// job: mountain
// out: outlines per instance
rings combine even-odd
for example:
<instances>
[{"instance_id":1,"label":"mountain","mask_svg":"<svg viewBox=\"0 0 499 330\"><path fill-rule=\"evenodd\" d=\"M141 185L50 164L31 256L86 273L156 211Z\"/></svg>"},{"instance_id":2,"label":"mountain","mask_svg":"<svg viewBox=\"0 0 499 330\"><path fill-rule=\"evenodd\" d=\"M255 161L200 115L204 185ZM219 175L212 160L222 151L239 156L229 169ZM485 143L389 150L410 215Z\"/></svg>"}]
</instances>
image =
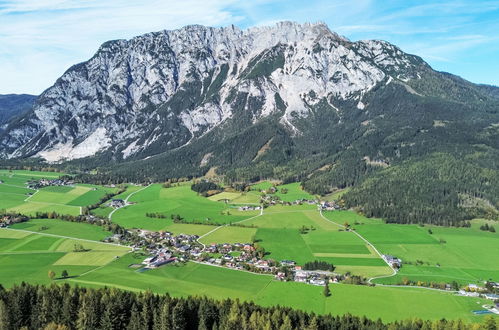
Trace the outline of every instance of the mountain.
<instances>
[{"instance_id":1,"label":"mountain","mask_svg":"<svg viewBox=\"0 0 499 330\"><path fill-rule=\"evenodd\" d=\"M128 40L117 40L104 43L90 60L72 67L38 98L33 110L10 126L0 137L0 156L6 159L40 157L51 162L61 162L73 169L98 169L100 180L160 181L172 177L222 174L230 182L273 178L288 181L300 180L309 191L321 194L348 187L355 187L344 197L349 206L358 206L368 214L400 222L456 222L478 215L496 216L499 206L498 177L499 155L499 89L492 86L476 85L450 74L435 71L419 57L408 54L388 42L375 40L353 42L332 32L325 24L302 24L284 22L268 27L258 27L242 30L236 27L214 28L195 25L176 30L151 33ZM459 165L462 181L441 173L441 169ZM415 173L408 180L404 173Z\"/></svg>"},{"instance_id":2,"label":"mountain","mask_svg":"<svg viewBox=\"0 0 499 330\"><path fill-rule=\"evenodd\" d=\"M0 95L0 131L4 129L9 121L16 116L20 116L31 110L36 99L36 96L32 95L24 94L9 94L5 95Z\"/></svg>"}]
</instances>

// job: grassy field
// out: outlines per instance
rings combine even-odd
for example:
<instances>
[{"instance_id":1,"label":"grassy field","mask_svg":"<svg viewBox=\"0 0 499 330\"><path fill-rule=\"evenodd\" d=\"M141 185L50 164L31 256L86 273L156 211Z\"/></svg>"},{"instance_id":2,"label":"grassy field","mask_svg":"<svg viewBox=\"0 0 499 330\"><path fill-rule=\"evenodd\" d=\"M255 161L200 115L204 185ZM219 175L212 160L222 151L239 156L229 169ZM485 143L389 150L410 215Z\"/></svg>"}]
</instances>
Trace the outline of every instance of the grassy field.
<instances>
[{"instance_id":1,"label":"grassy field","mask_svg":"<svg viewBox=\"0 0 499 330\"><path fill-rule=\"evenodd\" d=\"M105 231L100 226L85 224L87 223L75 223L54 219L33 219L27 222L19 223L11 226L12 229L19 229L57 235L70 235L77 238L93 240L101 240L113 234Z\"/></svg>"},{"instance_id":2,"label":"grassy field","mask_svg":"<svg viewBox=\"0 0 499 330\"><path fill-rule=\"evenodd\" d=\"M7 287L22 281L33 283L44 284L51 282L47 275L49 270L53 270L58 277L63 270L67 270L70 276L75 276L89 271L99 266L105 265L126 253L129 248L90 241L86 241L42 234L36 234L10 229L0 229L0 284ZM68 227L57 224L50 225L53 232L68 229L77 236L86 237L95 237L99 235L94 229L92 225L67 222ZM83 245L87 252L73 252L75 243ZM32 224L38 227L37 221ZM46 221L57 221L55 220L42 220Z\"/></svg>"},{"instance_id":3,"label":"grassy field","mask_svg":"<svg viewBox=\"0 0 499 330\"><path fill-rule=\"evenodd\" d=\"M231 204L259 204L261 195L258 191L249 191L247 192L222 192L208 197L209 200L214 201L223 202L227 202Z\"/></svg>"},{"instance_id":4,"label":"grassy field","mask_svg":"<svg viewBox=\"0 0 499 330\"><path fill-rule=\"evenodd\" d=\"M276 186L277 191L273 195L277 196L282 200L288 202L292 202L296 200L307 199L311 200L316 198L315 197L302 189L300 182L295 183L285 184ZM251 186L252 190L256 191L267 190L274 185L268 181L264 181L257 184ZM283 189L287 189L287 193L283 193Z\"/></svg>"},{"instance_id":5,"label":"grassy field","mask_svg":"<svg viewBox=\"0 0 499 330\"><path fill-rule=\"evenodd\" d=\"M60 186L53 186L45 187L37 191L26 187L26 182L33 179L38 180L44 178L56 178L63 174L59 173L22 171L12 171L0 170L0 179L3 183L0 186L0 209L5 209L11 212L17 212L29 215L33 215L37 212L56 212L62 214L76 215L80 214L81 207L97 203L105 194L115 191L116 189L92 185Z\"/></svg>"},{"instance_id":6,"label":"grassy field","mask_svg":"<svg viewBox=\"0 0 499 330\"><path fill-rule=\"evenodd\" d=\"M451 294L419 289L357 286L337 284L331 286L332 297L325 298L322 293L323 288L299 283L275 282L271 276L251 274L228 269L191 263L184 266L168 266L144 272L139 272L126 266L141 261L130 254L102 268L77 278L68 279L69 283L93 287L107 286L136 291L149 291L161 293L168 293L174 296L203 295L218 299L229 298L253 301L264 306L282 305L317 313L330 313L334 315L349 313L356 315L365 315L372 318L380 318L387 321L417 317L427 319L462 319L473 322L479 322L483 317L472 314L472 310L480 309L483 299L460 297Z\"/></svg>"},{"instance_id":7,"label":"grassy field","mask_svg":"<svg viewBox=\"0 0 499 330\"><path fill-rule=\"evenodd\" d=\"M350 272L368 277L391 274L391 270L377 254L373 251L354 233L341 230L339 226L323 219L317 210L315 205L285 206L271 206L264 210L264 214L244 222L245 225L255 226L257 228L224 227L202 238L202 242L206 244L213 243L250 242L254 236L257 243L266 249L267 258L278 260L293 260L302 265L309 261L320 260L330 262L336 266L338 272ZM299 233L302 226L307 228L306 233ZM347 214L350 218L354 216Z\"/></svg>"},{"instance_id":8,"label":"grassy field","mask_svg":"<svg viewBox=\"0 0 499 330\"><path fill-rule=\"evenodd\" d=\"M127 206L115 212L112 217L112 221L128 228L138 227L151 230L164 230L173 231L168 228L174 225L169 215L179 215L185 220L189 222L213 222L224 224L242 220L258 214L258 211L241 212L223 203L212 201L199 195L190 189L190 185L184 185L168 188L164 188L159 184L155 184L133 195L129 200L136 204ZM145 217L147 212L155 212L167 215L166 219Z\"/></svg>"},{"instance_id":9,"label":"grassy field","mask_svg":"<svg viewBox=\"0 0 499 330\"><path fill-rule=\"evenodd\" d=\"M381 253L394 255L402 259L404 264L397 276L378 280L376 282L388 284L399 283L405 278L416 281L450 282L454 280L462 284L479 282L485 280L499 280L499 264L496 259L499 254L499 234L481 231L476 221L471 228L453 228L429 226L386 224L377 219L368 219L352 212L344 211L325 212L325 216L340 223L348 222L364 237L374 244Z\"/></svg>"},{"instance_id":10,"label":"grassy field","mask_svg":"<svg viewBox=\"0 0 499 330\"><path fill-rule=\"evenodd\" d=\"M199 241L205 244L218 243L251 243L253 238L257 232L257 228L248 228L232 226L226 226L219 229L211 234L203 238Z\"/></svg>"}]
</instances>

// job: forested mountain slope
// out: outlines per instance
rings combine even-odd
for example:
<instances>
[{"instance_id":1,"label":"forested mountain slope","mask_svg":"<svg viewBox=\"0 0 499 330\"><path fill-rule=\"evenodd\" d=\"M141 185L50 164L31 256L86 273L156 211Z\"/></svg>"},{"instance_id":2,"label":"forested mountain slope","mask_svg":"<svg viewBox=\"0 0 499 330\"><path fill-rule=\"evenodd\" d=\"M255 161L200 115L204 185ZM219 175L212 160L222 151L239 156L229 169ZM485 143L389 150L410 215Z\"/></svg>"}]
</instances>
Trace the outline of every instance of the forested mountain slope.
<instances>
[{"instance_id":1,"label":"forested mountain slope","mask_svg":"<svg viewBox=\"0 0 499 330\"><path fill-rule=\"evenodd\" d=\"M9 121L16 116L20 116L31 110L36 99L36 96L32 95L24 94L8 94L4 95L0 95L0 131L4 129Z\"/></svg>"}]
</instances>

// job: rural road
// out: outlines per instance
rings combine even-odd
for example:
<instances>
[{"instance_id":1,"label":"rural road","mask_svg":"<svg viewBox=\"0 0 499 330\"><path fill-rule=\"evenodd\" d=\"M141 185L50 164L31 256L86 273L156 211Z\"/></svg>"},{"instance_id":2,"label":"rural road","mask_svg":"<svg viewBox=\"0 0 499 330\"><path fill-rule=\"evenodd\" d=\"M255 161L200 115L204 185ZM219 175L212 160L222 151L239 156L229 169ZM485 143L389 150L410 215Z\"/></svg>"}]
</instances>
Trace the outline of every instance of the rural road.
<instances>
[{"instance_id":1,"label":"rural road","mask_svg":"<svg viewBox=\"0 0 499 330\"><path fill-rule=\"evenodd\" d=\"M242 221L235 222L228 224L222 225L217 227L205 234L201 236L197 239L198 243L199 243L203 246L203 250L205 250L206 247L205 244L201 243L199 240L202 238L207 236L223 227L230 226L231 224L235 224L250 220L261 216L263 215L263 205L261 205L260 214L246 219L240 220Z\"/></svg>"},{"instance_id":2,"label":"rural road","mask_svg":"<svg viewBox=\"0 0 499 330\"><path fill-rule=\"evenodd\" d=\"M117 208L110 212L109 216L108 214L108 219L111 220L112 220L112 216L114 212L126 206L127 206L128 200L130 197L139 192L151 186L153 184L150 184L146 186L134 192L133 192L127 196L125 200L124 199L125 204L124 206Z\"/></svg>"},{"instance_id":3,"label":"rural road","mask_svg":"<svg viewBox=\"0 0 499 330\"><path fill-rule=\"evenodd\" d=\"M389 266L392 271L392 273L393 274L374 277L368 279L368 283L371 284L373 280L382 278L386 278L394 276L397 274L397 271L388 263L382 258L382 255L374 245L361 235L357 232L354 230L350 230L361 239L373 249L385 263ZM322 213L322 209L320 209L320 213L321 217L327 221L332 223L340 227L341 228L345 228L345 226L337 223L325 217ZM383 286L387 286L389 285L385 285Z\"/></svg>"}]
</instances>

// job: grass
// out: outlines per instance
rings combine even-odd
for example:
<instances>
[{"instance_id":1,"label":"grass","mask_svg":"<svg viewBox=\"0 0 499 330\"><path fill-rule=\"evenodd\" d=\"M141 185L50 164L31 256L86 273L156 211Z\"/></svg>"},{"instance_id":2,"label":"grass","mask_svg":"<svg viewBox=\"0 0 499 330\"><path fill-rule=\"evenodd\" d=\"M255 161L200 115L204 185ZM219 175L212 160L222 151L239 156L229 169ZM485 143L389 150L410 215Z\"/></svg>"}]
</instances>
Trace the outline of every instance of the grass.
<instances>
[{"instance_id":1,"label":"grass","mask_svg":"<svg viewBox=\"0 0 499 330\"><path fill-rule=\"evenodd\" d=\"M179 215L188 222L213 222L224 224L243 220L259 213L255 211L244 212L231 208L223 203L215 202L198 195L190 189L190 185L184 185L168 188L162 188L160 184L155 184L133 195L129 200L136 204L127 206L115 212L112 217L113 221L125 227L130 228L138 227L151 230L167 230L174 224L169 215ZM156 212L166 215L167 219L149 218L144 215L149 212Z\"/></svg>"},{"instance_id":2,"label":"grass","mask_svg":"<svg viewBox=\"0 0 499 330\"><path fill-rule=\"evenodd\" d=\"M14 229L20 229L32 231L65 236L66 234L76 238L94 240L101 240L113 234L103 230L102 227L85 223L76 223L55 219L33 219L27 222L21 223L10 226Z\"/></svg>"},{"instance_id":3,"label":"grass","mask_svg":"<svg viewBox=\"0 0 499 330\"><path fill-rule=\"evenodd\" d=\"M271 195L277 196L282 200L288 202L292 202L296 200L307 199L315 199L315 196L312 195L305 191L301 187L301 183L297 182L293 183L281 185L277 185L276 188L277 189L276 193ZM251 189L258 192L264 190L266 191L274 185L268 181L264 181L257 184L251 186ZM287 189L287 193L282 192L283 189Z\"/></svg>"},{"instance_id":4,"label":"grass","mask_svg":"<svg viewBox=\"0 0 499 330\"><path fill-rule=\"evenodd\" d=\"M305 191L301 188L301 185L298 181L297 183L293 183L282 185L277 186L277 192L274 194L279 197L282 201L292 202L296 200L306 199L311 200L315 199L315 196L312 195ZM283 189L287 189L288 191L286 194L282 193Z\"/></svg>"},{"instance_id":5,"label":"grass","mask_svg":"<svg viewBox=\"0 0 499 330\"><path fill-rule=\"evenodd\" d=\"M56 212L60 214L76 215L80 215L80 207L91 205L99 202L102 197L108 193L117 190L114 188L110 188L93 185L85 185L81 184L74 186L50 186L42 188L37 191L26 188L26 182L32 179L51 178L57 177L62 174L40 172L20 171L10 171L0 170L0 178L4 183L0 185L0 209L5 209L10 212L17 212L32 216L39 212Z\"/></svg>"},{"instance_id":6,"label":"grass","mask_svg":"<svg viewBox=\"0 0 499 330\"><path fill-rule=\"evenodd\" d=\"M208 235L200 240L203 244L220 243L251 243L253 238L257 232L257 228L248 228L232 226L225 226Z\"/></svg>"},{"instance_id":7,"label":"grass","mask_svg":"<svg viewBox=\"0 0 499 330\"><path fill-rule=\"evenodd\" d=\"M479 309L484 300L476 298L459 297L451 294L418 289L357 286L337 284L331 286L332 297L325 298L322 293L323 288L294 282L289 283L274 281L271 276L251 274L228 269L190 263L183 266L168 266L140 273L126 266L140 261L128 255L87 275L67 280L72 284L94 287L114 287L136 291L149 291L169 294L174 296L203 295L217 299L230 298L251 301L266 306L280 305L322 314L329 313L336 315L348 313L361 316L366 315L371 318L380 318L387 321L417 317L425 319L461 319L471 322L479 322L484 317L473 315L471 311Z\"/></svg>"},{"instance_id":8,"label":"grass","mask_svg":"<svg viewBox=\"0 0 499 330\"><path fill-rule=\"evenodd\" d=\"M104 265L116 259L116 256L123 256L129 249L124 247L96 242L91 242L39 234L35 234L9 229L0 229L0 271L0 284L7 287L22 281L40 284L47 284L51 282L46 274L51 270L59 274L66 269L72 277ZM94 227L89 225L68 222L67 225L74 228L65 228L73 231L80 230L76 235L87 236L91 231L83 226ZM72 252L75 244L81 244L91 251L85 252ZM63 230L62 226L58 225L53 230ZM44 220L48 222L57 220Z\"/></svg>"},{"instance_id":9,"label":"grass","mask_svg":"<svg viewBox=\"0 0 499 330\"><path fill-rule=\"evenodd\" d=\"M31 202L30 200L26 202L22 202L22 205L13 206L7 209L7 211L12 212L16 212L32 216L36 215L36 212L48 213L51 212L56 212L60 214L64 214L71 215L75 216L80 214L80 207L61 204L48 203L42 202Z\"/></svg>"},{"instance_id":10,"label":"grass","mask_svg":"<svg viewBox=\"0 0 499 330\"><path fill-rule=\"evenodd\" d=\"M263 215L248 221L244 224L258 226L255 236L257 241L268 253L267 258L278 260L291 259L302 265L309 261L320 260L328 262L338 267L336 271L344 273L348 271L358 275L362 275L367 277L390 274L390 270L382 260L353 232L339 231L339 226L323 219L317 211L309 208L307 204L300 206L276 206L266 209ZM306 233L300 233L300 229L304 226L309 229Z\"/></svg>"},{"instance_id":11,"label":"grass","mask_svg":"<svg viewBox=\"0 0 499 330\"><path fill-rule=\"evenodd\" d=\"M454 280L461 284L472 283L477 283L484 280L499 279L499 265L496 260L499 253L499 238L498 234L480 231L475 223L481 223L478 221L474 221L472 228L453 228L429 226L386 224L377 219L367 219L355 213L346 211L334 211L325 213L326 217L341 223L347 221L352 224L356 221L363 224L354 225L358 233L373 243L381 253L394 255L404 260L404 264L397 276L375 280L379 283L390 284L400 283L405 278L416 281L435 282L444 282L448 283ZM440 244L440 239L446 242ZM417 264L418 259L423 264Z\"/></svg>"}]
</instances>

